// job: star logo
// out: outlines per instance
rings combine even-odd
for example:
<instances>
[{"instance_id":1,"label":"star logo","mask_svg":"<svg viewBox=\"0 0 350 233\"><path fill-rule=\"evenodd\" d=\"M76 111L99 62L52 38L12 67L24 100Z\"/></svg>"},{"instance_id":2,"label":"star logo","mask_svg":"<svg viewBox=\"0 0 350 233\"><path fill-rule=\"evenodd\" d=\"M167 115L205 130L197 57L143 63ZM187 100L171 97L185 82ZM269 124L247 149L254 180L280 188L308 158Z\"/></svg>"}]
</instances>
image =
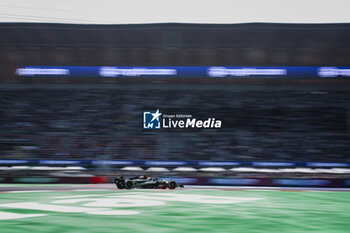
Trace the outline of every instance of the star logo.
<instances>
[{"instance_id":1,"label":"star logo","mask_svg":"<svg viewBox=\"0 0 350 233\"><path fill-rule=\"evenodd\" d=\"M158 108L156 112L152 111L143 112L143 128L146 129L160 129L161 127L161 117L162 113L161 113Z\"/></svg>"},{"instance_id":2,"label":"star logo","mask_svg":"<svg viewBox=\"0 0 350 233\"><path fill-rule=\"evenodd\" d=\"M163 113L159 113L159 109L156 109L158 110L154 113L151 113L151 114L153 117L151 121L152 122L155 120L159 121L159 116L163 115L161 114Z\"/></svg>"}]
</instances>

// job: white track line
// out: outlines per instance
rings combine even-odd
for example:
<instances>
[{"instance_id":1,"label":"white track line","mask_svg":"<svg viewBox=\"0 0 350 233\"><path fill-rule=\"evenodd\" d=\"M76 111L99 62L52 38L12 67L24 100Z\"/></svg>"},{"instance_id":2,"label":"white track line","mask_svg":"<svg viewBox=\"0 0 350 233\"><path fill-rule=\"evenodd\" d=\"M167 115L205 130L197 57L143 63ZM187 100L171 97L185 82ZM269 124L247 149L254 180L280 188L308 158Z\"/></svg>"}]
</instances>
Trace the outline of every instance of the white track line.
<instances>
[{"instance_id":1,"label":"white track line","mask_svg":"<svg viewBox=\"0 0 350 233\"><path fill-rule=\"evenodd\" d=\"M0 211L0 220L5 220L18 219L34 217L38 217L45 216L45 214L19 214L15 213L3 212Z\"/></svg>"}]
</instances>

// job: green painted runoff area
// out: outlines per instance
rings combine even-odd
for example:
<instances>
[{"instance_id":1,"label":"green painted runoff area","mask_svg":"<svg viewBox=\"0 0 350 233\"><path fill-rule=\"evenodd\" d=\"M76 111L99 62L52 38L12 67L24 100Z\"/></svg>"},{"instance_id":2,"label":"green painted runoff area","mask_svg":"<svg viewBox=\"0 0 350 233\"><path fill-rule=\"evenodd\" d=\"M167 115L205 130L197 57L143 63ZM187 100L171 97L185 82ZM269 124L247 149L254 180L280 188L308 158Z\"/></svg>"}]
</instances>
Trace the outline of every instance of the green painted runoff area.
<instances>
[{"instance_id":1,"label":"green painted runoff area","mask_svg":"<svg viewBox=\"0 0 350 233\"><path fill-rule=\"evenodd\" d=\"M173 191L153 190L89 190L65 191L5 192L0 194L0 233L42 232L59 233L81 233L150 232L154 233L171 232L293 232L350 232L350 192L322 191L264 191L198 190L185 189Z\"/></svg>"}]
</instances>

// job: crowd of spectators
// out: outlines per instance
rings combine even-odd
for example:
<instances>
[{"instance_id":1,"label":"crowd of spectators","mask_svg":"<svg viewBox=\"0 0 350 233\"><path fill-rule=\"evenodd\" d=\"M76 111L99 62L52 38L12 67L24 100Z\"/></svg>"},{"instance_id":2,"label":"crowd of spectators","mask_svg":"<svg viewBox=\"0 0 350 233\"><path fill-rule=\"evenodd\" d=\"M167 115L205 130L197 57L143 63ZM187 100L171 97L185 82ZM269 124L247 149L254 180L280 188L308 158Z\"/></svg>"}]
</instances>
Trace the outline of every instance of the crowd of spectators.
<instances>
[{"instance_id":1,"label":"crowd of spectators","mask_svg":"<svg viewBox=\"0 0 350 233\"><path fill-rule=\"evenodd\" d=\"M347 112L349 108L350 96L347 92L339 91L319 93L297 90L231 90L227 88L220 90L201 88L183 90L175 87L168 89L142 87L130 89L126 86L113 89L32 89L0 90L0 158L23 158L78 159L185 160L255 161L299 161L350 162L350 135L347 128ZM142 130L142 113L145 109L154 110L190 113L199 118L206 119L211 116L223 121L222 129L192 130L166 130L152 131Z\"/></svg>"},{"instance_id":2,"label":"crowd of spectators","mask_svg":"<svg viewBox=\"0 0 350 233\"><path fill-rule=\"evenodd\" d=\"M350 57L349 39L350 35L350 24L273 24L268 23L254 24L215 24L211 25L189 24L156 24L134 25L96 25L28 24L0 24L0 79L12 79L16 68L26 66L168 66L286 66L290 65L305 66L348 66Z\"/></svg>"}]
</instances>

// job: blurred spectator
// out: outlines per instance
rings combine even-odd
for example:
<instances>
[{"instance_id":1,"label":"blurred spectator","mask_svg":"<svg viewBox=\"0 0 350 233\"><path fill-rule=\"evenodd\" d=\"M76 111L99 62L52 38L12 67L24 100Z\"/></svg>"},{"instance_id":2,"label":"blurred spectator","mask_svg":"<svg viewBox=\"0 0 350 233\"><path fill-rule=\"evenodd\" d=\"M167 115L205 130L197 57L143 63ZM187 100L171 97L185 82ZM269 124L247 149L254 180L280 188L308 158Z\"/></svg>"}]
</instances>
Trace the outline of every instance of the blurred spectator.
<instances>
[{"instance_id":1,"label":"blurred spectator","mask_svg":"<svg viewBox=\"0 0 350 233\"><path fill-rule=\"evenodd\" d=\"M299 161L331 161L350 162L350 137L346 129L336 130L309 128L308 119L302 119L312 116L309 111L320 108L329 110L330 119L334 119L332 109L349 109L350 97L347 92L336 91L321 95L314 95L304 91L271 91L264 89L252 91L210 90L203 87L185 91L180 89L163 90L158 88L144 89L140 87L130 90L124 89L101 89L97 90L87 89L66 89L0 90L0 158L42 158L65 159L126 159L139 160L146 159L169 160L194 160ZM141 132L141 116L143 107L160 109L175 108L185 112L197 111L198 116L207 118L213 113L218 114L226 126L219 130L171 132L167 131ZM302 109L301 114L295 113L293 109ZM282 112L270 114L277 109Z\"/></svg>"}]
</instances>

